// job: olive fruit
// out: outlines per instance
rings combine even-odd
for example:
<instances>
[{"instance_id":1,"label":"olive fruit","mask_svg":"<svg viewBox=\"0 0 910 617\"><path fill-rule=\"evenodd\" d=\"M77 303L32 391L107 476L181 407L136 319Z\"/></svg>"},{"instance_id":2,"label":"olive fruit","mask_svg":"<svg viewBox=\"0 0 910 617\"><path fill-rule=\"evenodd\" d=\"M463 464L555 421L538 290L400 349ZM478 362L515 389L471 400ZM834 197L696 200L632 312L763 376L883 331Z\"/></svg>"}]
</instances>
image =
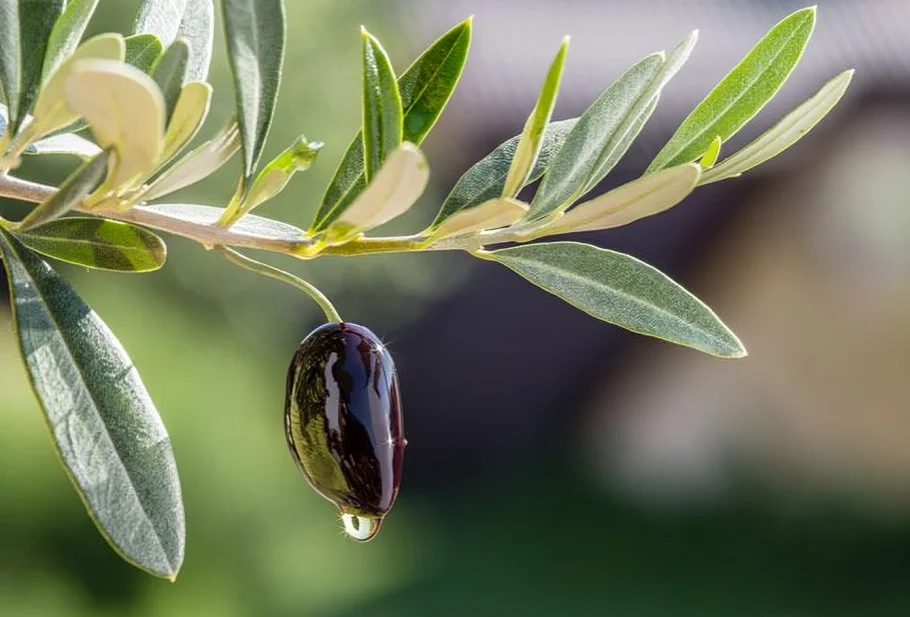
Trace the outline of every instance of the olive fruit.
<instances>
[{"instance_id":1,"label":"olive fruit","mask_svg":"<svg viewBox=\"0 0 910 617\"><path fill-rule=\"evenodd\" d=\"M340 508L345 531L353 538L360 541L370 540L378 533L381 522L392 506L399 490L405 441L403 437L400 395L395 367L389 352L374 333L362 326L350 323L328 323L314 330L300 344L291 362L287 379L285 430L291 453L304 476L317 492Z\"/></svg>"}]
</instances>

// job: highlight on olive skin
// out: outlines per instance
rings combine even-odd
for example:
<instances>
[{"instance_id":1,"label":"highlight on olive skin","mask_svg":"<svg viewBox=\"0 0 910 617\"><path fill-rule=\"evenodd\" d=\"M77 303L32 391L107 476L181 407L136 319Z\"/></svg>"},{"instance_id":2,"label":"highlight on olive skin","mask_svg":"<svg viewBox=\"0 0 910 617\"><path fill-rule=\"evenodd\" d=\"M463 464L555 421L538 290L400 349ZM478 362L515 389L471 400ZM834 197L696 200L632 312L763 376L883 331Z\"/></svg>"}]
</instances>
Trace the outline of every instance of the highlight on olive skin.
<instances>
[{"instance_id":1,"label":"highlight on olive skin","mask_svg":"<svg viewBox=\"0 0 910 617\"><path fill-rule=\"evenodd\" d=\"M391 355L375 334L365 327L349 323L328 323L311 332L300 344L291 362L288 374L285 413L285 430L291 454L307 481L319 494L339 507L345 532L355 540L366 541L376 537L383 519L394 503L400 486L403 452L406 442L403 436L401 405L397 374Z\"/></svg>"}]
</instances>

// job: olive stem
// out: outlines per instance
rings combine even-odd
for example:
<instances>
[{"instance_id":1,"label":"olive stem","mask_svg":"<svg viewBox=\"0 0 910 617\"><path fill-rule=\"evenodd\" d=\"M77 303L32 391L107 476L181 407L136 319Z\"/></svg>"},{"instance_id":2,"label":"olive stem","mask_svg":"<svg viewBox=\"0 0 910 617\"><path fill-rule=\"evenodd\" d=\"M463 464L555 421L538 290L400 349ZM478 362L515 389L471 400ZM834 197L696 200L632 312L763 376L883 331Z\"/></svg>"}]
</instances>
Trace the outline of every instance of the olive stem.
<instances>
[{"instance_id":1,"label":"olive stem","mask_svg":"<svg viewBox=\"0 0 910 617\"><path fill-rule=\"evenodd\" d=\"M329 322L339 323L343 321L329 299L317 288L308 282L285 271L250 258L226 246L220 245L213 248L234 264L264 276L284 282L306 293L320 306Z\"/></svg>"}]
</instances>

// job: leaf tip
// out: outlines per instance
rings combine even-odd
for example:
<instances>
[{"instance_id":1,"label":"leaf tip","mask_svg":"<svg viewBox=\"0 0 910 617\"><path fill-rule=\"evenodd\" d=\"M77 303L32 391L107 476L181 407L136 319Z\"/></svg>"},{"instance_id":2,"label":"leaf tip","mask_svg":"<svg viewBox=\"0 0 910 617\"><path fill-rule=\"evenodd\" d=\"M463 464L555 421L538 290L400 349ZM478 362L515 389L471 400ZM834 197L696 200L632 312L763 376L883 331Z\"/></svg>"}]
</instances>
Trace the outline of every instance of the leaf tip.
<instances>
[{"instance_id":1,"label":"leaf tip","mask_svg":"<svg viewBox=\"0 0 910 617\"><path fill-rule=\"evenodd\" d=\"M463 25L468 28L472 28L475 15L473 14L472 14L462 22Z\"/></svg>"}]
</instances>

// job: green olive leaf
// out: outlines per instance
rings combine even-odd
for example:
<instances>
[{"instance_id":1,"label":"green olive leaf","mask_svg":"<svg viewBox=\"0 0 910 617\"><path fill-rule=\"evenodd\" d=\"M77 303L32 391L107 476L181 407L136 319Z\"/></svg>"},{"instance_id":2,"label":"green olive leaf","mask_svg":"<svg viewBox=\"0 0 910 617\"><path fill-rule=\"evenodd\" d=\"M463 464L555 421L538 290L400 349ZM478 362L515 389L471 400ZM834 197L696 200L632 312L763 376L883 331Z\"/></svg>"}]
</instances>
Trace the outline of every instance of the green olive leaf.
<instances>
[{"instance_id":1,"label":"green olive leaf","mask_svg":"<svg viewBox=\"0 0 910 617\"><path fill-rule=\"evenodd\" d=\"M443 203L430 229L437 228L446 220L460 211L472 208L500 196L503 192L507 175L521 136L515 136L500 145L466 171L457 182ZM531 183L543 176L556 152L560 150L578 119L568 119L550 123L545 131L541 148L533 169L526 182Z\"/></svg>"},{"instance_id":2,"label":"green olive leaf","mask_svg":"<svg viewBox=\"0 0 910 617\"><path fill-rule=\"evenodd\" d=\"M705 304L658 270L628 255L574 242L552 242L524 245L488 252L479 252L478 256L501 263L536 285L595 317L637 333L652 336L696 349L715 356L734 358L745 356L746 351L738 339Z\"/></svg>"},{"instance_id":3,"label":"green olive leaf","mask_svg":"<svg viewBox=\"0 0 910 617\"><path fill-rule=\"evenodd\" d=\"M185 155L167 169L148 186L142 196L146 200L152 200L196 183L212 174L231 158L236 151L240 149L240 133L236 122L232 119L212 138Z\"/></svg>"},{"instance_id":4,"label":"green olive leaf","mask_svg":"<svg viewBox=\"0 0 910 617\"><path fill-rule=\"evenodd\" d=\"M64 60L47 80L35 104L34 117L27 130L39 136L47 135L69 125L78 120L80 116L68 106L65 94L65 84L74 67L82 60L97 59L123 62L125 53L125 45L123 37L115 33L107 33L89 39L77 48L70 57Z\"/></svg>"},{"instance_id":5,"label":"green olive leaf","mask_svg":"<svg viewBox=\"0 0 910 617\"><path fill-rule=\"evenodd\" d=\"M153 66L164 52L164 48L158 37L152 34L135 34L125 38L126 51L125 52L125 62L134 67L147 74L151 72Z\"/></svg>"},{"instance_id":6,"label":"green olive leaf","mask_svg":"<svg viewBox=\"0 0 910 617\"><path fill-rule=\"evenodd\" d=\"M150 74L159 87L163 97L165 106L165 124L169 122L181 92L187 73L190 50L186 42L179 39L169 45L165 52L155 63Z\"/></svg>"},{"instance_id":7,"label":"green olive leaf","mask_svg":"<svg viewBox=\"0 0 910 617\"><path fill-rule=\"evenodd\" d=\"M545 132L550 121L557 97L569 44L569 38L565 37L549 69L535 106L525 124L508 172L503 190L502 197L514 198L526 184L533 169L542 146Z\"/></svg>"},{"instance_id":8,"label":"green olive leaf","mask_svg":"<svg viewBox=\"0 0 910 617\"><path fill-rule=\"evenodd\" d=\"M636 220L662 212L676 205L693 191L701 174L701 167L696 164L686 164L642 177L583 203L578 204L541 230L547 235L608 229L628 224Z\"/></svg>"},{"instance_id":9,"label":"green olive leaf","mask_svg":"<svg viewBox=\"0 0 910 617\"><path fill-rule=\"evenodd\" d=\"M102 148L115 148L110 173L106 183L115 188L154 168L161 150L164 121L164 103L155 82L145 74L130 66L103 60L86 60L76 65L65 83L66 97L70 107L88 121L97 142Z\"/></svg>"},{"instance_id":10,"label":"green olive leaf","mask_svg":"<svg viewBox=\"0 0 910 617\"><path fill-rule=\"evenodd\" d=\"M744 148L727 158L702 175L700 184L703 185L738 176L752 168L776 156L791 146L804 136L834 107L844 94L851 81L854 71L848 70L835 77L823 86L816 94L789 113L775 125Z\"/></svg>"},{"instance_id":11,"label":"green olive leaf","mask_svg":"<svg viewBox=\"0 0 910 617\"><path fill-rule=\"evenodd\" d=\"M7 118L18 116L19 92L20 55L19 44L19 25L18 4L9 1L0 3L0 91L7 108ZM12 137L8 134L7 139Z\"/></svg>"},{"instance_id":12,"label":"green olive leaf","mask_svg":"<svg viewBox=\"0 0 910 617\"><path fill-rule=\"evenodd\" d=\"M726 142L771 100L789 76L801 57L815 24L816 8L811 7L793 13L774 26L752 49L745 57L696 107L684 121L648 167L648 172L697 160L707 149L716 135Z\"/></svg>"},{"instance_id":13,"label":"green olive leaf","mask_svg":"<svg viewBox=\"0 0 910 617\"><path fill-rule=\"evenodd\" d=\"M155 35L167 47L179 38L185 40L190 50L186 74L186 81L202 81L206 79L211 59L214 33L214 5L212 0L145 0L139 10L133 30L136 33L147 33Z\"/></svg>"},{"instance_id":14,"label":"green olive leaf","mask_svg":"<svg viewBox=\"0 0 910 617\"><path fill-rule=\"evenodd\" d=\"M18 225L18 229L24 231L48 222L61 216L79 205L85 197L93 191L103 179L107 171L108 165L108 152L103 152L83 165L69 176L54 194L34 208Z\"/></svg>"},{"instance_id":15,"label":"green olive leaf","mask_svg":"<svg viewBox=\"0 0 910 617\"><path fill-rule=\"evenodd\" d=\"M98 0L70 0L54 25L49 37L42 68L42 82L46 83L56 70L77 48L85 30L98 4Z\"/></svg>"},{"instance_id":16,"label":"green olive leaf","mask_svg":"<svg viewBox=\"0 0 910 617\"><path fill-rule=\"evenodd\" d=\"M18 105L9 104L11 113L9 129L11 134L15 134L23 123L26 115L30 113L40 90L43 65L49 39L55 23L64 10L64 0L19 0L18 13L19 68L18 77ZM11 94L7 90L7 99L11 98ZM4 4L12 4L12 0L8 0ZM9 15L0 15L4 19Z\"/></svg>"},{"instance_id":17,"label":"green olive leaf","mask_svg":"<svg viewBox=\"0 0 910 617\"><path fill-rule=\"evenodd\" d=\"M408 210L423 193L429 178L429 168L423 153L414 145L404 141L388 158L371 183L325 232L327 245L343 244L358 234L383 224L399 216Z\"/></svg>"},{"instance_id":18,"label":"green olive leaf","mask_svg":"<svg viewBox=\"0 0 910 617\"><path fill-rule=\"evenodd\" d=\"M24 362L58 456L97 527L108 542L127 561L152 574L174 580L183 561L185 541L185 518L175 460L165 427L135 367L118 340L102 320L54 270L7 233L0 231L0 251L8 276L15 328Z\"/></svg>"},{"instance_id":19,"label":"green olive leaf","mask_svg":"<svg viewBox=\"0 0 910 617\"><path fill-rule=\"evenodd\" d=\"M388 57L378 40L362 28L362 65L363 73L362 86L364 161L365 180L368 184L384 163L389 154L398 148L402 140L402 125L403 117L401 97L397 87L396 78Z\"/></svg>"},{"instance_id":20,"label":"green olive leaf","mask_svg":"<svg viewBox=\"0 0 910 617\"><path fill-rule=\"evenodd\" d=\"M439 117L455 89L464 68L471 42L472 22L470 18L446 33L425 50L397 80L403 111L403 140L420 145ZM310 230L315 232L325 228L348 207L365 187L363 139L361 130L356 136L348 148L326 192Z\"/></svg>"},{"instance_id":21,"label":"green olive leaf","mask_svg":"<svg viewBox=\"0 0 910 617\"><path fill-rule=\"evenodd\" d=\"M603 151L592 173L581 192L583 196L594 188L620 161L639 134L657 106L662 89L678 72L688 59L698 40L698 33L696 29L675 45L667 55L666 59L620 124L616 131L616 136Z\"/></svg>"},{"instance_id":22,"label":"green olive leaf","mask_svg":"<svg viewBox=\"0 0 910 617\"><path fill-rule=\"evenodd\" d=\"M234 80L237 112L243 157L243 192L257 165L272 121L282 71L286 33L284 4L282 0L222 0L222 12L230 64Z\"/></svg>"},{"instance_id":23,"label":"green olive leaf","mask_svg":"<svg viewBox=\"0 0 910 617\"><path fill-rule=\"evenodd\" d=\"M162 163L170 160L179 153L184 146L196 135L208 113L212 95L212 89L209 84L201 82L188 82L181 90L165 133L163 150L160 159Z\"/></svg>"},{"instance_id":24,"label":"green olive leaf","mask_svg":"<svg viewBox=\"0 0 910 617\"><path fill-rule=\"evenodd\" d=\"M596 172L599 161L605 153L612 150L612 144L621 142L626 133L626 125L633 123L650 99L639 105L642 95L648 88L665 61L664 53L656 53L648 56L633 66L602 93L577 121L561 149L553 158L541 184L531 203L528 215L528 220L538 220L565 209L582 194L590 179Z\"/></svg>"},{"instance_id":25,"label":"green olive leaf","mask_svg":"<svg viewBox=\"0 0 910 617\"><path fill-rule=\"evenodd\" d=\"M91 217L68 217L54 220L34 228L16 233L17 239L27 247L45 256L69 263L100 270L141 273L157 270L164 265L166 258L166 247L163 241L150 231L125 223Z\"/></svg>"}]
</instances>

